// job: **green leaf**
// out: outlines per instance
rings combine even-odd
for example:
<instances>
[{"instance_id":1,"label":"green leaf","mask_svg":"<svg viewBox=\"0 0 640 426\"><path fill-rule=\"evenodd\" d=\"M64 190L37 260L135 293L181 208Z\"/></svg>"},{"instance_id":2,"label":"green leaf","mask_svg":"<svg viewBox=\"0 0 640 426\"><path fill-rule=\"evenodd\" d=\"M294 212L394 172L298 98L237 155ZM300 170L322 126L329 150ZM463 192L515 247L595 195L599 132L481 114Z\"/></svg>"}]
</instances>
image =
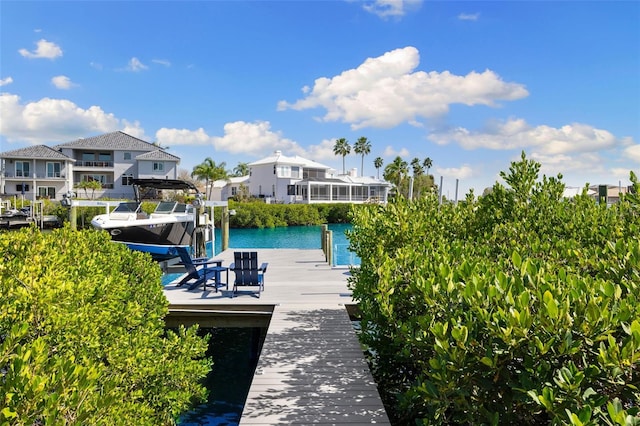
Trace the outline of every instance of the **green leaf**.
<instances>
[{"instance_id":1,"label":"green leaf","mask_svg":"<svg viewBox=\"0 0 640 426\"><path fill-rule=\"evenodd\" d=\"M522 261L522 259L518 252L514 250L511 257L512 261L513 264L516 269L519 269L521 265Z\"/></svg>"},{"instance_id":2,"label":"green leaf","mask_svg":"<svg viewBox=\"0 0 640 426\"><path fill-rule=\"evenodd\" d=\"M1 412L5 419L12 419L17 417L17 412L13 411L8 407L4 407Z\"/></svg>"},{"instance_id":3,"label":"green leaf","mask_svg":"<svg viewBox=\"0 0 640 426\"><path fill-rule=\"evenodd\" d=\"M558 305L552 294L551 294L548 290L544 292L543 299L548 314L550 318L556 319L558 316Z\"/></svg>"}]
</instances>

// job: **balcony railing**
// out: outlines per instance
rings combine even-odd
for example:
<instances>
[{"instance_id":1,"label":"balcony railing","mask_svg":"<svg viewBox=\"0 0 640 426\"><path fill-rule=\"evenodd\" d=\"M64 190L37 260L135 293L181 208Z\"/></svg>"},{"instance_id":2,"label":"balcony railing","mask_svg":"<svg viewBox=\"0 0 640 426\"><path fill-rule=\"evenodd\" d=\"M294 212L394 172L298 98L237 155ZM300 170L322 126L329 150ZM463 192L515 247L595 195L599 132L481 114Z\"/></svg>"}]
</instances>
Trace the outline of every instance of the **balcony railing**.
<instances>
[{"instance_id":1,"label":"balcony railing","mask_svg":"<svg viewBox=\"0 0 640 426\"><path fill-rule=\"evenodd\" d=\"M4 177L11 179L64 179L66 178L65 174L61 173L26 173L20 172L16 173L10 172L4 172Z\"/></svg>"},{"instance_id":2,"label":"balcony railing","mask_svg":"<svg viewBox=\"0 0 640 426\"><path fill-rule=\"evenodd\" d=\"M75 166L78 167L83 167L104 168L112 168L114 164L112 161L76 161Z\"/></svg>"}]
</instances>

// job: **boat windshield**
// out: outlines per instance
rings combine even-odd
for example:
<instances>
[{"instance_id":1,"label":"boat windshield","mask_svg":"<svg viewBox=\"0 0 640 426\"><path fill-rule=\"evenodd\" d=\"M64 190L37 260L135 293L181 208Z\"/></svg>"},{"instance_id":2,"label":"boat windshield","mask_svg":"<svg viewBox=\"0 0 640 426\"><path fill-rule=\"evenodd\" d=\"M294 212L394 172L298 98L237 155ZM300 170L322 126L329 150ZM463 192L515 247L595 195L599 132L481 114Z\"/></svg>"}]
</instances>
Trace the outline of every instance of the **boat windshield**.
<instances>
[{"instance_id":1,"label":"boat windshield","mask_svg":"<svg viewBox=\"0 0 640 426\"><path fill-rule=\"evenodd\" d=\"M134 213L138 210L140 206L138 203L132 202L123 202L125 203L120 203L113 211L112 213Z\"/></svg>"},{"instance_id":2,"label":"boat windshield","mask_svg":"<svg viewBox=\"0 0 640 426\"><path fill-rule=\"evenodd\" d=\"M161 201L157 206L154 212L155 213L165 214L172 213L175 205L178 204L174 201Z\"/></svg>"}]
</instances>

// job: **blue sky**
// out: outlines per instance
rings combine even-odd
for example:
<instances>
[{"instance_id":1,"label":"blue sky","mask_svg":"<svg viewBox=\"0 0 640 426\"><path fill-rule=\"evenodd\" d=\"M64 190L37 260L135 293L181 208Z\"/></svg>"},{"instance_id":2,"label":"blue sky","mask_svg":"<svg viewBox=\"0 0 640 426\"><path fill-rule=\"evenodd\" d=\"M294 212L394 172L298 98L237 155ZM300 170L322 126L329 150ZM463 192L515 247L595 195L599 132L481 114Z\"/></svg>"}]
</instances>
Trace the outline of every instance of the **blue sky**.
<instances>
[{"instance_id":1,"label":"blue sky","mask_svg":"<svg viewBox=\"0 0 640 426\"><path fill-rule=\"evenodd\" d=\"M373 160L379 156L388 165L398 154L406 160L431 158L437 183L442 175L444 195L454 198L455 179L459 179L460 197L472 187L480 195L522 152L542 163L545 175L563 174L567 186L628 183L629 170L640 172L640 1L612 1L348 1L0 1L0 152L35 144L55 144L117 130L169 147L170 152L182 158L180 168L190 170L208 156L232 169L240 162L251 162L278 150L289 155L300 155L342 171L342 158L333 155L334 140L344 137L352 144L363 135L373 144L364 164L364 175L376 175ZM360 170L361 158L353 153L346 158L346 167Z\"/></svg>"}]
</instances>

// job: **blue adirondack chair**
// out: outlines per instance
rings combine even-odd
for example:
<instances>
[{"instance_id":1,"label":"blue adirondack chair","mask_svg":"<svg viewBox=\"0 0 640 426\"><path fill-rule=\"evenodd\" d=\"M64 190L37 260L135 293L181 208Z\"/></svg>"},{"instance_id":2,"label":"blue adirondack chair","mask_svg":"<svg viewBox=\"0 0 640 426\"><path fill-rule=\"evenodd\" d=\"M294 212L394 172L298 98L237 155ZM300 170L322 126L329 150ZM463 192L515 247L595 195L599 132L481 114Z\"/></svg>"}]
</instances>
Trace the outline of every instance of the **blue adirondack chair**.
<instances>
[{"instance_id":1,"label":"blue adirondack chair","mask_svg":"<svg viewBox=\"0 0 640 426\"><path fill-rule=\"evenodd\" d=\"M177 247L178 254L181 260L180 264L183 264L188 274L176 285L181 286L185 284L189 284L189 291L203 285L203 290L206 290L207 282L214 279L214 287L217 292L219 286L226 285L228 290L228 278L226 283L221 282L221 271L228 271L228 268L222 266L222 260L218 260L205 258L192 258L186 249L182 247Z\"/></svg>"},{"instance_id":2,"label":"blue adirondack chair","mask_svg":"<svg viewBox=\"0 0 640 426\"><path fill-rule=\"evenodd\" d=\"M256 297L260 297L261 291L264 290L264 275L268 267L268 263L262 263L258 268L258 259L257 252L234 252L234 263L228 268L235 273L235 277L232 294L232 298L238 293L238 287L247 286L257 288Z\"/></svg>"}]
</instances>

